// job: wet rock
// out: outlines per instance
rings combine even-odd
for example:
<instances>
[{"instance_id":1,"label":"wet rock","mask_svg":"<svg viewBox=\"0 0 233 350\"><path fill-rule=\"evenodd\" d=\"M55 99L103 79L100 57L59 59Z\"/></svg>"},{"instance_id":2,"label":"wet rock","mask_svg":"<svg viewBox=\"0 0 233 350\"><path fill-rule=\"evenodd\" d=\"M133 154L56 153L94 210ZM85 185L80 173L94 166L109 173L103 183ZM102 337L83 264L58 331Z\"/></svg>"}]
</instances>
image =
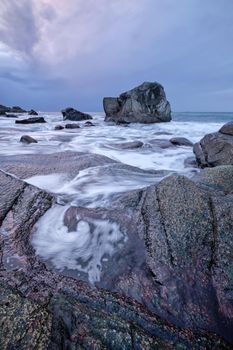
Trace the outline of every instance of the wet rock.
<instances>
[{"instance_id":1,"label":"wet rock","mask_svg":"<svg viewBox=\"0 0 233 350\"><path fill-rule=\"evenodd\" d=\"M159 148L162 148L163 149L175 147L169 140L165 139L153 139L148 141L150 145L155 146Z\"/></svg>"},{"instance_id":2,"label":"wet rock","mask_svg":"<svg viewBox=\"0 0 233 350\"><path fill-rule=\"evenodd\" d=\"M60 125L56 125L54 129L56 130L60 130L64 129L64 126Z\"/></svg>"},{"instance_id":3,"label":"wet rock","mask_svg":"<svg viewBox=\"0 0 233 350\"><path fill-rule=\"evenodd\" d=\"M24 135L20 138L20 142L28 144L33 143L37 143L39 142L32 137L28 135Z\"/></svg>"},{"instance_id":4,"label":"wet rock","mask_svg":"<svg viewBox=\"0 0 233 350\"><path fill-rule=\"evenodd\" d=\"M106 220L119 226L128 236L126 243L116 255L108 268L112 270L111 274L106 274L106 280L114 293L98 287L94 288L84 282L61 274L36 256L31 241L35 223L54 204L52 196L7 174L0 172L0 279L0 347L6 350L10 347L29 348L34 341L43 348L45 343L50 349L64 348L67 344L71 347L119 349L126 348L157 349L232 349L231 345L218 336L202 330L206 329L217 332L227 338L232 340L232 305L231 301L232 281L232 225L233 195L216 195L200 188L198 184L182 176L174 175L166 178L158 185L123 195L124 200L118 209L70 208L66 211L65 222L72 232L75 220L92 220ZM164 320L164 318L176 323L178 327ZM121 271L120 276L115 275L117 271Z\"/></svg>"},{"instance_id":5,"label":"wet rock","mask_svg":"<svg viewBox=\"0 0 233 350\"><path fill-rule=\"evenodd\" d=\"M76 123L72 123L70 124L66 124L65 127L67 129L75 129L80 128L80 125Z\"/></svg>"},{"instance_id":6,"label":"wet rock","mask_svg":"<svg viewBox=\"0 0 233 350\"><path fill-rule=\"evenodd\" d=\"M73 108L67 108L61 111L63 116L63 120L80 121L84 120L93 119L92 116L86 113L81 112Z\"/></svg>"},{"instance_id":7,"label":"wet rock","mask_svg":"<svg viewBox=\"0 0 233 350\"><path fill-rule=\"evenodd\" d=\"M14 114L13 114L8 113L4 115L5 117L10 118L18 118L18 115Z\"/></svg>"},{"instance_id":8,"label":"wet rock","mask_svg":"<svg viewBox=\"0 0 233 350\"><path fill-rule=\"evenodd\" d=\"M42 117L30 117L32 118L24 119L23 119L15 121L16 124L29 124L42 123L46 123L45 119Z\"/></svg>"},{"instance_id":9,"label":"wet rock","mask_svg":"<svg viewBox=\"0 0 233 350\"><path fill-rule=\"evenodd\" d=\"M10 110L11 113L27 113L27 111L18 106L13 106Z\"/></svg>"},{"instance_id":10,"label":"wet rock","mask_svg":"<svg viewBox=\"0 0 233 350\"><path fill-rule=\"evenodd\" d=\"M78 172L84 169L108 164L117 163L117 162L107 157L100 155L96 154L66 151L67 152L61 152L50 154L28 154L24 155L2 156L0 154L0 168L23 179L38 175L62 174L66 174L68 178L72 178L78 174Z\"/></svg>"},{"instance_id":11,"label":"wet rock","mask_svg":"<svg viewBox=\"0 0 233 350\"><path fill-rule=\"evenodd\" d=\"M30 115L32 115L37 116L38 114L35 110L31 109L28 113Z\"/></svg>"},{"instance_id":12,"label":"wet rock","mask_svg":"<svg viewBox=\"0 0 233 350\"><path fill-rule=\"evenodd\" d=\"M124 150L125 149L134 149L141 148L143 146L143 142L139 141L130 141L132 142L117 143L111 144L108 146L115 148Z\"/></svg>"},{"instance_id":13,"label":"wet rock","mask_svg":"<svg viewBox=\"0 0 233 350\"><path fill-rule=\"evenodd\" d=\"M88 121L86 122L85 122L84 126L87 127L95 126L92 122Z\"/></svg>"},{"instance_id":14,"label":"wet rock","mask_svg":"<svg viewBox=\"0 0 233 350\"><path fill-rule=\"evenodd\" d=\"M233 136L219 132L206 135L199 142L195 144L193 150L197 160L198 164L202 167L210 167L222 165L233 165Z\"/></svg>"},{"instance_id":15,"label":"wet rock","mask_svg":"<svg viewBox=\"0 0 233 350\"><path fill-rule=\"evenodd\" d=\"M189 167L194 168L198 168L198 165L195 157L189 157L184 160L184 164L185 168Z\"/></svg>"},{"instance_id":16,"label":"wet rock","mask_svg":"<svg viewBox=\"0 0 233 350\"><path fill-rule=\"evenodd\" d=\"M189 140L183 137L173 137L175 138L171 138L170 141L172 144L180 146L193 146L193 143Z\"/></svg>"},{"instance_id":17,"label":"wet rock","mask_svg":"<svg viewBox=\"0 0 233 350\"><path fill-rule=\"evenodd\" d=\"M233 136L233 121L232 121L228 123L227 123L221 127L221 129L219 131L220 133L229 135Z\"/></svg>"},{"instance_id":18,"label":"wet rock","mask_svg":"<svg viewBox=\"0 0 233 350\"><path fill-rule=\"evenodd\" d=\"M109 97L105 97L103 101L104 109L106 116L105 121L113 121L117 123L127 122L152 123L163 122L167 122L171 120L171 110L169 102L167 101L163 86L156 82L152 83L148 82L144 82L144 83L137 87L120 95L118 98Z\"/></svg>"},{"instance_id":19,"label":"wet rock","mask_svg":"<svg viewBox=\"0 0 233 350\"><path fill-rule=\"evenodd\" d=\"M164 131L159 131L154 133L152 134L154 135L158 135L156 136L165 135L172 135L172 133Z\"/></svg>"}]
</instances>

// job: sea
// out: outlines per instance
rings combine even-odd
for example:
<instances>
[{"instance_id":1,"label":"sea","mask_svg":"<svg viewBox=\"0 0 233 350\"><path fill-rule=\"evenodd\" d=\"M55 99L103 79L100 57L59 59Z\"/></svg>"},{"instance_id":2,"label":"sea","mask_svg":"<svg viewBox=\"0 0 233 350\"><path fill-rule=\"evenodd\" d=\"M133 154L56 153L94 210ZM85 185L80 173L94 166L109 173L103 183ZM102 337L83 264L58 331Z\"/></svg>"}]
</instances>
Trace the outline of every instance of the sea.
<instances>
[{"instance_id":1,"label":"sea","mask_svg":"<svg viewBox=\"0 0 233 350\"><path fill-rule=\"evenodd\" d=\"M117 126L113 123L105 122L103 113L91 113L93 126L85 128L85 121L79 122L80 129L72 129L54 130L56 125L63 125L73 122L63 121L61 113L54 112L52 113L40 112L39 115L45 117L46 123L42 124L15 124L15 118L0 117L0 154L9 157L13 155L36 154L47 154L68 151L91 153L102 155L129 166L127 169L109 172L98 166L91 167L78 172L72 179L62 174L39 175L23 179L28 183L56 194L58 204L51 208L38 223L34 237L32 241L38 255L43 259L51 262L54 267L62 271L72 270L86 275L89 281L93 284L101 279L101 265L105 256L113 254L111 246L117 246L116 242L122 242L123 234L117 225L107 220L90 223L82 220L75 231L68 233L67 228L62 221L67 209L72 206L91 208L107 207L113 195L149 186L158 182L158 176L153 175L153 171L161 172L161 178L175 172L190 177L200 170L186 159L194 159L193 148L189 146L166 147L167 141L174 137L185 137L193 143L198 142L205 134L217 132L223 124L233 120L233 113L200 112L196 113L184 112L172 114L172 121L168 123L148 124L134 124ZM36 139L39 143L31 144L24 144L19 141L22 135L29 135ZM122 148L122 144L139 140L143 146L136 148ZM96 242L100 232L102 232L104 241L104 249L99 249ZM81 259L88 261L84 267L77 263ZM114 242L109 245L109 231ZM22 115L17 119L23 119L28 116ZM65 205L61 206L63 198L65 198ZM96 230L90 231L94 224Z\"/></svg>"}]
</instances>

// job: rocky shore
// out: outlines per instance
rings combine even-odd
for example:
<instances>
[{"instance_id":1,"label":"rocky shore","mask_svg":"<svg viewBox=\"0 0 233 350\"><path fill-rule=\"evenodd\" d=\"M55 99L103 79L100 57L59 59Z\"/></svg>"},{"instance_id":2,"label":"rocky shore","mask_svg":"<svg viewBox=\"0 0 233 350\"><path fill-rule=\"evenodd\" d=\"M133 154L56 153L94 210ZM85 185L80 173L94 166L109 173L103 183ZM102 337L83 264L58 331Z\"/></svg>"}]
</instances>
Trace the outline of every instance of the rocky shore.
<instances>
[{"instance_id":1,"label":"rocky shore","mask_svg":"<svg viewBox=\"0 0 233 350\"><path fill-rule=\"evenodd\" d=\"M187 176L177 171L138 168L102 154L53 148L47 153L40 151L24 152L44 144L39 132L36 138L26 135L25 128L18 137L24 153L0 155L0 349L165 349L232 349L233 343L233 173L233 140L232 123L226 123L218 132L206 135L198 142L194 144L184 137L171 137L169 132L161 134L164 140L150 134L148 145L139 139L105 143L103 150L113 149L122 154L126 152L146 152L183 149L194 150L195 159L191 159L192 172ZM170 106L160 83L145 83L115 99L104 99L107 125L111 131L111 122L123 124L115 127L123 131L129 122L147 123L171 120ZM85 180L93 170L96 180L93 184L93 189L97 190L101 179L144 178L153 179L150 185L122 191L113 191L101 205L81 200L81 191L85 191ZM60 121L53 130L59 142L72 139L73 135L90 134L98 127L91 115L68 108L62 111L62 120L76 122L65 125ZM32 117L20 119L23 123L11 123L16 127L32 128L46 127L48 118L29 112ZM55 175L62 181L70 181L69 190L55 191ZM84 174L81 183L80 198L75 191L80 174ZM40 189L29 181L44 178ZM24 121L38 119L45 121L29 123Z\"/></svg>"}]
</instances>

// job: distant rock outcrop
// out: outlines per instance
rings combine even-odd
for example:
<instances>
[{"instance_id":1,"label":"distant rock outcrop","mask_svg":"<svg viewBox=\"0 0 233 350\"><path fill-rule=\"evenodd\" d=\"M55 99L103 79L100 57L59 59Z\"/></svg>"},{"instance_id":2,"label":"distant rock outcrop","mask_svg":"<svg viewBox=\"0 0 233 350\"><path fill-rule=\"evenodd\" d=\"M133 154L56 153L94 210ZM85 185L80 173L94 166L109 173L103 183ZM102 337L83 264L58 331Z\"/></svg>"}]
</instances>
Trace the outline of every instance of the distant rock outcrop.
<instances>
[{"instance_id":1,"label":"distant rock outcrop","mask_svg":"<svg viewBox=\"0 0 233 350\"><path fill-rule=\"evenodd\" d=\"M10 112L15 113L27 113L27 111L18 106L13 106L10 110Z\"/></svg>"},{"instance_id":2,"label":"distant rock outcrop","mask_svg":"<svg viewBox=\"0 0 233 350\"><path fill-rule=\"evenodd\" d=\"M32 115L37 116L38 114L35 110L31 109L28 113L30 115Z\"/></svg>"},{"instance_id":3,"label":"distant rock outcrop","mask_svg":"<svg viewBox=\"0 0 233 350\"><path fill-rule=\"evenodd\" d=\"M46 123L45 119L42 117L32 117L32 118L17 120L14 122L17 124L29 124L42 123Z\"/></svg>"},{"instance_id":4,"label":"distant rock outcrop","mask_svg":"<svg viewBox=\"0 0 233 350\"><path fill-rule=\"evenodd\" d=\"M167 101L164 89L161 84L154 82L145 82L137 87L129 91L123 93L117 98L109 97L105 97L103 101L104 110L106 114L105 121L112 121L118 123L132 123L130 122L148 123L169 122L171 119L171 110L170 103Z\"/></svg>"},{"instance_id":5,"label":"distant rock outcrop","mask_svg":"<svg viewBox=\"0 0 233 350\"><path fill-rule=\"evenodd\" d=\"M63 116L63 120L79 121L93 119L92 116L86 113L81 112L73 108L67 108L61 111L61 112Z\"/></svg>"},{"instance_id":6,"label":"distant rock outcrop","mask_svg":"<svg viewBox=\"0 0 233 350\"><path fill-rule=\"evenodd\" d=\"M205 135L199 142L195 144L193 150L197 160L198 164L202 167L210 167L222 165L233 165L233 123L231 122L224 125L218 132Z\"/></svg>"}]
</instances>

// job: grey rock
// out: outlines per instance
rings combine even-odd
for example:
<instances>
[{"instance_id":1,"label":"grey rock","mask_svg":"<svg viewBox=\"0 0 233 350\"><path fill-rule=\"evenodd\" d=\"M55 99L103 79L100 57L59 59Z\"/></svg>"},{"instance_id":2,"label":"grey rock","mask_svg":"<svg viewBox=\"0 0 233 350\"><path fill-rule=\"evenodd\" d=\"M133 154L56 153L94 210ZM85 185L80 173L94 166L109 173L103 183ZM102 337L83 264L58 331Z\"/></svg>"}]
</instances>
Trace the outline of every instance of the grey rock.
<instances>
[{"instance_id":1,"label":"grey rock","mask_svg":"<svg viewBox=\"0 0 233 350\"><path fill-rule=\"evenodd\" d=\"M64 129L64 126L60 125L56 125L54 129L56 130L60 130Z\"/></svg>"},{"instance_id":2,"label":"grey rock","mask_svg":"<svg viewBox=\"0 0 233 350\"><path fill-rule=\"evenodd\" d=\"M141 148L143 146L143 142L139 141L130 141L132 142L117 143L109 144L109 146L114 148L121 149L134 149Z\"/></svg>"},{"instance_id":3,"label":"grey rock","mask_svg":"<svg viewBox=\"0 0 233 350\"><path fill-rule=\"evenodd\" d=\"M206 135L198 143L194 144L193 150L197 160L198 164L202 167L210 167L222 165L233 165L233 136L218 132Z\"/></svg>"},{"instance_id":4,"label":"grey rock","mask_svg":"<svg viewBox=\"0 0 233 350\"><path fill-rule=\"evenodd\" d=\"M10 112L10 108L3 105L0 105L0 115L4 115L8 112Z\"/></svg>"},{"instance_id":5,"label":"grey rock","mask_svg":"<svg viewBox=\"0 0 233 350\"><path fill-rule=\"evenodd\" d=\"M66 124L65 127L67 129L75 129L80 128L80 125L76 123L69 123L71 124Z\"/></svg>"},{"instance_id":6,"label":"grey rock","mask_svg":"<svg viewBox=\"0 0 233 350\"><path fill-rule=\"evenodd\" d=\"M165 139L152 139L148 141L150 145L155 146L159 148L165 149L168 148L173 148L175 147L169 140Z\"/></svg>"},{"instance_id":7,"label":"grey rock","mask_svg":"<svg viewBox=\"0 0 233 350\"><path fill-rule=\"evenodd\" d=\"M86 113L81 112L73 108L67 108L61 111L63 116L63 120L80 121L84 120L93 119L92 116Z\"/></svg>"},{"instance_id":8,"label":"grey rock","mask_svg":"<svg viewBox=\"0 0 233 350\"><path fill-rule=\"evenodd\" d=\"M11 113L27 113L27 111L18 106L13 106L10 110Z\"/></svg>"},{"instance_id":9,"label":"grey rock","mask_svg":"<svg viewBox=\"0 0 233 350\"><path fill-rule=\"evenodd\" d=\"M118 98L109 97L105 97L103 101L104 110L106 114L105 121L113 121L117 123L123 123L121 122L132 123L130 122L148 123L167 122L171 120L171 110L169 102L167 101L163 86L156 82L145 82L137 87L131 90L121 94Z\"/></svg>"},{"instance_id":10,"label":"grey rock","mask_svg":"<svg viewBox=\"0 0 233 350\"><path fill-rule=\"evenodd\" d=\"M219 131L221 133L233 136L233 121L232 121L230 122L229 122L223 125Z\"/></svg>"},{"instance_id":11,"label":"grey rock","mask_svg":"<svg viewBox=\"0 0 233 350\"><path fill-rule=\"evenodd\" d=\"M33 143L37 143L39 142L32 137L28 135L24 135L20 138L20 142L28 144Z\"/></svg>"},{"instance_id":12,"label":"grey rock","mask_svg":"<svg viewBox=\"0 0 233 350\"><path fill-rule=\"evenodd\" d=\"M30 115L32 115L37 116L38 114L35 110L31 109L28 113Z\"/></svg>"},{"instance_id":13,"label":"grey rock","mask_svg":"<svg viewBox=\"0 0 233 350\"><path fill-rule=\"evenodd\" d=\"M198 168L198 165L195 157L189 157L185 159L184 161L184 165L187 169L189 167L194 168Z\"/></svg>"},{"instance_id":14,"label":"grey rock","mask_svg":"<svg viewBox=\"0 0 233 350\"><path fill-rule=\"evenodd\" d=\"M14 122L17 124L29 124L42 123L46 123L45 119L42 117L30 117L32 118L17 120Z\"/></svg>"},{"instance_id":15,"label":"grey rock","mask_svg":"<svg viewBox=\"0 0 233 350\"><path fill-rule=\"evenodd\" d=\"M92 122L88 121L86 122L85 122L84 126L86 127L90 127L95 126Z\"/></svg>"},{"instance_id":16,"label":"grey rock","mask_svg":"<svg viewBox=\"0 0 233 350\"><path fill-rule=\"evenodd\" d=\"M171 138L170 141L172 144L180 146L193 146L193 143L189 140L187 138L181 137L173 137L175 138Z\"/></svg>"}]
</instances>

